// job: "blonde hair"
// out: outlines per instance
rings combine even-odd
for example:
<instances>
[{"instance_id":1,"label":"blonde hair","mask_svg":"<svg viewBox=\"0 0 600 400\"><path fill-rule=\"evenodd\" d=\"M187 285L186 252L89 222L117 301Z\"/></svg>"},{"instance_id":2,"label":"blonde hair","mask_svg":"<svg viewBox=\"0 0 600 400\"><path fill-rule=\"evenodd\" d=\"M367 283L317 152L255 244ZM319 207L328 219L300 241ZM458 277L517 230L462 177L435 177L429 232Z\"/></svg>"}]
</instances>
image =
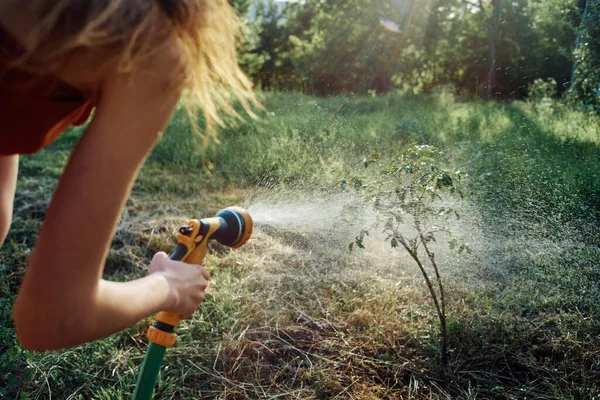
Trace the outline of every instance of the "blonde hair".
<instances>
[{"instance_id":1,"label":"blonde hair","mask_svg":"<svg viewBox=\"0 0 600 400\"><path fill-rule=\"evenodd\" d=\"M19 7L28 7L37 22L35 27L22 41L25 46L25 53L21 59L31 68L46 73L57 73L68 68L75 61L93 61L94 69L100 71L106 68L118 68L126 72L134 70L151 53L174 34L181 51L179 70L183 75L185 88L184 92L185 104L194 128L199 132L196 113L201 109L206 119L205 142L216 138L215 124L224 125L220 112L239 117L233 106L235 100L239 101L246 111L252 116L251 106L258 104L254 96L251 83L239 68L236 49L241 23L236 13L227 0L96 0L92 1L70 0L32 0Z\"/></svg>"}]
</instances>

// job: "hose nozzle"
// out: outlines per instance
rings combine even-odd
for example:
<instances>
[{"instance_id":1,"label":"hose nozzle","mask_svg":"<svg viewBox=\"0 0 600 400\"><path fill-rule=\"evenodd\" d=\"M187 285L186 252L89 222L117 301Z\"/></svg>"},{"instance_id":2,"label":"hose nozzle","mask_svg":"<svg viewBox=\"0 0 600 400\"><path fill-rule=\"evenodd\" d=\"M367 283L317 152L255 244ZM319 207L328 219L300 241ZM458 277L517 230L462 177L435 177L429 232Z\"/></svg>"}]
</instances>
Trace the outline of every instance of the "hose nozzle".
<instances>
[{"instance_id":1,"label":"hose nozzle","mask_svg":"<svg viewBox=\"0 0 600 400\"><path fill-rule=\"evenodd\" d=\"M221 244L233 248L238 248L247 242L252 234L253 226L253 221L249 213L241 207L228 207L218 212L215 217L198 220L193 219L179 229L178 244L170 259L200 265L203 261L208 251L208 240L214 239ZM151 342L165 346L170 346L176 341L172 330L164 331L164 326L176 327L182 317L168 312L159 312L156 317L159 324L149 328L148 337Z\"/></svg>"},{"instance_id":2,"label":"hose nozzle","mask_svg":"<svg viewBox=\"0 0 600 400\"><path fill-rule=\"evenodd\" d=\"M224 209L218 212L216 216L222 220L219 227L212 237L214 239L221 244L234 248L238 248L247 242L251 236L253 228L253 221L249 213L241 207L233 206Z\"/></svg>"},{"instance_id":3,"label":"hose nozzle","mask_svg":"<svg viewBox=\"0 0 600 400\"><path fill-rule=\"evenodd\" d=\"M181 227L177 236L179 244L175 251L171 256L171 259L197 264L201 263L208 251L208 240L214 239L221 244L229 247L236 248L240 247L248 241L252 233L253 227L253 221L249 213L244 209L240 207L228 207L218 212L215 217L198 220L194 219L189 221L187 225Z\"/></svg>"}]
</instances>

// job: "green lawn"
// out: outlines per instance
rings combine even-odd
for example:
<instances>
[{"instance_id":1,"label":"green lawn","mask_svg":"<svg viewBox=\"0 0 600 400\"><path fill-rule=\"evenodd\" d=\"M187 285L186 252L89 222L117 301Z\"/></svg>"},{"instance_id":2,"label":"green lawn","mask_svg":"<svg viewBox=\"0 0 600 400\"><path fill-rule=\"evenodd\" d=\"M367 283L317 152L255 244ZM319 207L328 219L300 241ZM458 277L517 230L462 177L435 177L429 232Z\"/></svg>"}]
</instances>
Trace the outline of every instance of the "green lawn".
<instances>
[{"instance_id":1,"label":"green lawn","mask_svg":"<svg viewBox=\"0 0 600 400\"><path fill-rule=\"evenodd\" d=\"M459 101L447 93L428 97L391 96L376 98L315 98L292 94L264 94L267 111L259 121L247 121L220 131L221 144L202 151L201 141L194 139L183 115L178 113L141 172L117 231L104 273L109 279L124 280L143 275L154 251L174 249L176 228L190 218L210 216L224 206L288 201L295 211L320 220L317 231L306 224L259 226L251 242L235 252L216 246L205 262L213 274L210 293L197 314L178 328L178 343L168 350L156 398L165 399L288 399L337 398L360 399L434 398L600 398L600 121L557 102L537 104ZM14 221L7 242L0 251L0 399L129 399L147 344L144 333L151 319L102 341L65 351L36 354L19 349L12 327L11 308L29 254L55 184L81 131L73 129L36 156L22 158ZM365 250L348 252L348 244L361 227L345 220L360 220L362 215L341 191L340 183L368 155L377 151L385 160L412 143L436 145L443 151L445 165L466 171L469 176L463 184L468 197L459 205L462 218L450 227L470 241L474 254L455 255L439 242L440 268L446 282L451 353L448 370L440 369L436 316L416 267L400 252L391 250L376 237L370 238ZM338 202L344 203L347 218L327 218L326 211Z\"/></svg>"}]
</instances>

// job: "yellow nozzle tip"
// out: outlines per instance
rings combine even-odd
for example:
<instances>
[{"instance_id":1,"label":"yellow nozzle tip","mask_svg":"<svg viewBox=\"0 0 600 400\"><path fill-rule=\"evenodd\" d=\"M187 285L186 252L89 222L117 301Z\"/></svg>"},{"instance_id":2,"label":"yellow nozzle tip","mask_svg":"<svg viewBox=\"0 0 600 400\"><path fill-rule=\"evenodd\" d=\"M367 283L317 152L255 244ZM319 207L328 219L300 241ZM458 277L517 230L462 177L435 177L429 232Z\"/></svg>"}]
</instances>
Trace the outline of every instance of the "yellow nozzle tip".
<instances>
[{"instance_id":1,"label":"yellow nozzle tip","mask_svg":"<svg viewBox=\"0 0 600 400\"><path fill-rule=\"evenodd\" d=\"M253 221L251 216L248 211L243 208L236 206L226 208L233 211L241 215L244 221L244 231L241 239L239 242L232 246L232 248L236 248L240 247L246 243L250 238L252 234L253 228Z\"/></svg>"}]
</instances>

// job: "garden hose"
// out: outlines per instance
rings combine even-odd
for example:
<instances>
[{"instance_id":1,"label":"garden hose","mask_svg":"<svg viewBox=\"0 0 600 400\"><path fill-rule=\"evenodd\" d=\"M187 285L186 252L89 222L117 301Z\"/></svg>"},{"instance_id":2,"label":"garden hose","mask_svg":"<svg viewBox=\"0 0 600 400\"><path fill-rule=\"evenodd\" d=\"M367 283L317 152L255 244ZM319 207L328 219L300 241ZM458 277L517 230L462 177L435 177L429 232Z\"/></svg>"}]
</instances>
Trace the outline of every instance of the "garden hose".
<instances>
[{"instance_id":1,"label":"garden hose","mask_svg":"<svg viewBox=\"0 0 600 400\"><path fill-rule=\"evenodd\" d=\"M218 212L215 217L199 220L193 219L189 221L187 225L181 227L177 236L178 244L169 259L200 265L208 251L208 241L213 239L223 245L234 248L238 248L247 242L252 234L253 222L249 212L239 207L228 207ZM167 348L173 345L177 339L174 330L181 320L181 316L164 311L157 314L155 324L148 329L147 336L150 342L146 355L143 361L133 397L134 400L151 400L162 361Z\"/></svg>"}]
</instances>

